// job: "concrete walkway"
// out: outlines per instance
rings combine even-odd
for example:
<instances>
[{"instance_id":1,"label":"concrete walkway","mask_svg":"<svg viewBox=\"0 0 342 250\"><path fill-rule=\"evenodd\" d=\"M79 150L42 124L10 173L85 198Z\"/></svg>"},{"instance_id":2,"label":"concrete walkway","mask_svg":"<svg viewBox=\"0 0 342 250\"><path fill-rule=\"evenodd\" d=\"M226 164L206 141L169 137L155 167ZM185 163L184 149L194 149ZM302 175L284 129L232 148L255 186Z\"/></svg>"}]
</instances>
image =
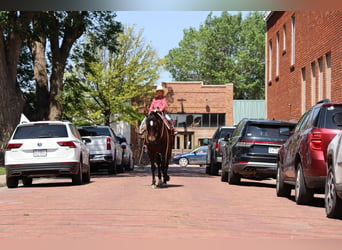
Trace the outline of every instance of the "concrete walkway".
<instances>
[{"instance_id":1,"label":"concrete walkway","mask_svg":"<svg viewBox=\"0 0 342 250\"><path fill-rule=\"evenodd\" d=\"M6 175L0 175L0 187L6 186Z\"/></svg>"}]
</instances>

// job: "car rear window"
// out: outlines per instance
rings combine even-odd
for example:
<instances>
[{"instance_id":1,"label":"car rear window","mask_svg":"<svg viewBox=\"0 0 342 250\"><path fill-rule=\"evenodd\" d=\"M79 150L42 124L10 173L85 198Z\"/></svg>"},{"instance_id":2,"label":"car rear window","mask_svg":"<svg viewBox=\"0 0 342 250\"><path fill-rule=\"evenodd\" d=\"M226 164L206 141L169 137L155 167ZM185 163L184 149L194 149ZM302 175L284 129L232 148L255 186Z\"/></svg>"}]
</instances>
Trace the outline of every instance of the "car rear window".
<instances>
[{"instance_id":1,"label":"car rear window","mask_svg":"<svg viewBox=\"0 0 342 250\"><path fill-rule=\"evenodd\" d=\"M231 135L233 133L234 129L232 128L228 128L226 129L221 129L220 134L218 138L223 138L227 136L228 134Z\"/></svg>"},{"instance_id":2,"label":"car rear window","mask_svg":"<svg viewBox=\"0 0 342 250\"><path fill-rule=\"evenodd\" d=\"M67 130L65 125L60 125L42 124L38 124L40 125L24 126L18 127L13 137L13 139L26 139L45 138L53 138L68 137Z\"/></svg>"},{"instance_id":3,"label":"car rear window","mask_svg":"<svg viewBox=\"0 0 342 250\"><path fill-rule=\"evenodd\" d=\"M109 132L108 128L102 128L88 127L84 127L82 128L78 128L79 132L81 135L82 136L111 136L110 132Z\"/></svg>"},{"instance_id":4,"label":"car rear window","mask_svg":"<svg viewBox=\"0 0 342 250\"><path fill-rule=\"evenodd\" d=\"M325 114L325 118L324 127L330 129L342 129L342 106L329 106L331 107L326 107Z\"/></svg>"},{"instance_id":5,"label":"car rear window","mask_svg":"<svg viewBox=\"0 0 342 250\"><path fill-rule=\"evenodd\" d=\"M276 138L287 139L289 135L292 130L293 132L294 126L276 125L253 124L252 124L249 124L246 129L245 137L251 137Z\"/></svg>"}]
</instances>

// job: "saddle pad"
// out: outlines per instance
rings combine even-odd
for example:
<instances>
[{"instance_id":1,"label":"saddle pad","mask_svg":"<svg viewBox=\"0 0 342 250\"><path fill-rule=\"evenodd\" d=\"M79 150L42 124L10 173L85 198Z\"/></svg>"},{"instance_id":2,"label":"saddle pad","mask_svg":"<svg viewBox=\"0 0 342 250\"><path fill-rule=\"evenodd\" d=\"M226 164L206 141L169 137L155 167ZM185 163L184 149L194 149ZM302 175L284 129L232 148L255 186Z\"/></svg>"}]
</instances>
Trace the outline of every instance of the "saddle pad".
<instances>
[{"instance_id":1,"label":"saddle pad","mask_svg":"<svg viewBox=\"0 0 342 250\"><path fill-rule=\"evenodd\" d=\"M161 118L168 129L171 130L170 124L169 123L164 115L160 113L158 113L159 117Z\"/></svg>"}]
</instances>

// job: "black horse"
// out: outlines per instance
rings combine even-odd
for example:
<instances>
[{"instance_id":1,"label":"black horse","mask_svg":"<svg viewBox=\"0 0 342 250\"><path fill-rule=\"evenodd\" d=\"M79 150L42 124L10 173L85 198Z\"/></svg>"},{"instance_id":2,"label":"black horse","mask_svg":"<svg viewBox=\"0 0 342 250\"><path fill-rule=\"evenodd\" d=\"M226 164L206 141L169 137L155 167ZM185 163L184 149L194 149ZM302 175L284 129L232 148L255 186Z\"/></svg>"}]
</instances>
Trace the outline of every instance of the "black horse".
<instances>
[{"instance_id":1,"label":"black horse","mask_svg":"<svg viewBox=\"0 0 342 250\"><path fill-rule=\"evenodd\" d=\"M165 186L170 179L168 172L169 161L171 156L172 146L174 142L174 136L171 132L166 120L164 116L161 112L153 111L146 117L146 128L144 136L144 142L147 147L147 151L150 159L152 174L152 188L158 187ZM155 175L156 165L158 170L158 175L159 181L157 187L156 184Z\"/></svg>"}]
</instances>

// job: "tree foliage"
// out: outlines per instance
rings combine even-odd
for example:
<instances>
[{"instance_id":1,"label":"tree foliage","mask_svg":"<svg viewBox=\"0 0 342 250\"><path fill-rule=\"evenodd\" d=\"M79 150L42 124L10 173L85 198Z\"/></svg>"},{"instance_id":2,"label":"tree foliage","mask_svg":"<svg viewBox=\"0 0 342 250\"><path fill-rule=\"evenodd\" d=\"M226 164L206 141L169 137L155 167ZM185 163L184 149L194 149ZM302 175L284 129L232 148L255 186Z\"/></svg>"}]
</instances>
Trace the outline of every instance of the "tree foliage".
<instances>
[{"instance_id":1,"label":"tree foliage","mask_svg":"<svg viewBox=\"0 0 342 250\"><path fill-rule=\"evenodd\" d=\"M207 84L219 84L234 83L234 99L257 99L264 98L264 42L265 26L262 13L256 12L250 13L246 18L242 18L242 14L231 15L227 12L222 12L221 16L217 17L209 14L203 25L200 25L198 30L191 28L183 31L184 35L177 48L171 49L166 57L166 62L165 67L171 73L173 80L203 81Z\"/></svg>"},{"instance_id":2,"label":"tree foliage","mask_svg":"<svg viewBox=\"0 0 342 250\"><path fill-rule=\"evenodd\" d=\"M107 47L99 46L96 41L95 36L89 35L84 42L77 47L77 56L67 78L67 89L64 93L63 99L65 116L77 124L108 124L112 121L126 121L132 124L137 120L142 119L140 111L151 96L151 90L159 76L159 72L163 61L158 58L156 52L149 44L145 44L142 31L136 33L134 27L126 27L124 31L118 38L118 42L117 52L110 51Z\"/></svg>"},{"instance_id":3,"label":"tree foliage","mask_svg":"<svg viewBox=\"0 0 342 250\"><path fill-rule=\"evenodd\" d=\"M114 20L116 14L112 12L66 11L51 11L37 12L15 11L0 11L0 18L0 134L0 149L3 149L10 135L20 119L20 114L24 111L29 118L34 120L61 119L62 115L62 108L61 101L64 84L64 72L74 43L85 33L90 32L95 34L97 43L103 45L114 51L117 45L117 35L121 30L121 24ZM0 153L0 163L3 158Z\"/></svg>"}]
</instances>

